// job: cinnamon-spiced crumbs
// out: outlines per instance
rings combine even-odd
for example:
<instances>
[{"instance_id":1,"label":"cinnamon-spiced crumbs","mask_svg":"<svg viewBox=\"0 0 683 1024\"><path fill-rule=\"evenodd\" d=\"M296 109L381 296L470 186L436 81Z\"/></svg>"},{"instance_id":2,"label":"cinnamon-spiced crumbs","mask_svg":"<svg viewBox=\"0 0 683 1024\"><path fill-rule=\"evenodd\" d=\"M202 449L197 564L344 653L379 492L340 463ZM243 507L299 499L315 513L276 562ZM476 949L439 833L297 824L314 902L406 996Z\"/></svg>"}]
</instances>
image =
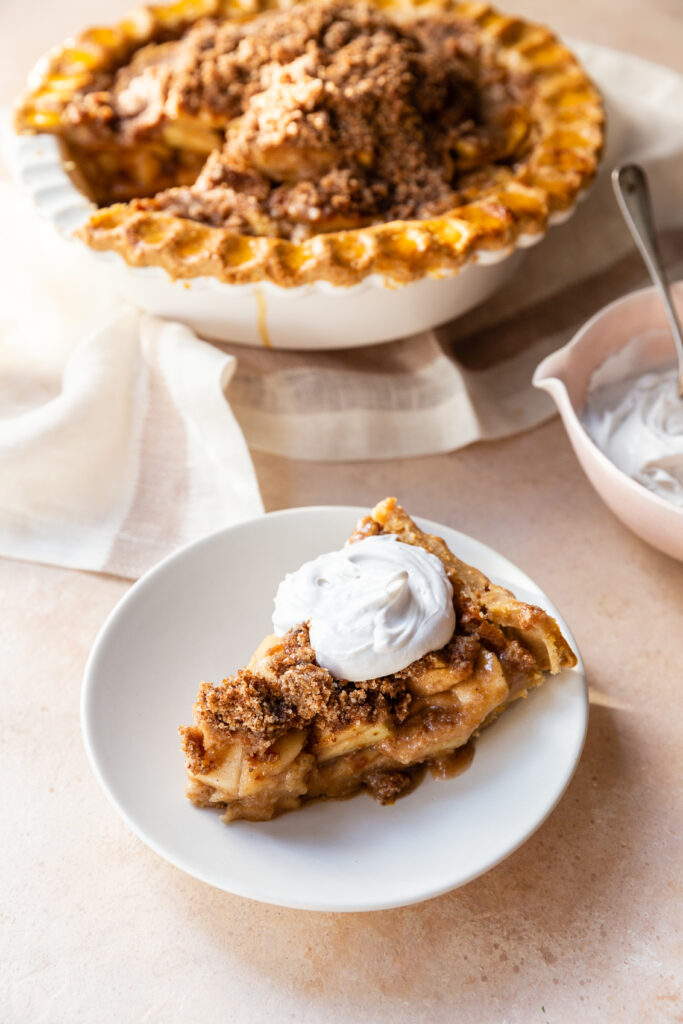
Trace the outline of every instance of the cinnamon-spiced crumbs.
<instances>
[{"instance_id":1,"label":"cinnamon-spiced crumbs","mask_svg":"<svg viewBox=\"0 0 683 1024\"><path fill-rule=\"evenodd\" d=\"M316 663L306 624L289 631L257 667L243 669L218 685L201 683L195 707L195 723L209 727L211 735L230 739L239 737L251 752L264 753L278 738L291 730L305 728L315 721L316 725L334 731L354 722L373 722L382 714L398 724L407 716L412 697L404 680L392 677L359 682L338 681Z\"/></svg>"},{"instance_id":2,"label":"cinnamon-spiced crumbs","mask_svg":"<svg viewBox=\"0 0 683 1024\"><path fill-rule=\"evenodd\" d=\"M186 757L186 766L189 773L201 774L211 770L215 766L211 761L206 750L203 732L195 726L183 726L178 729L181 736L181 747Z\"/></svg>"},{"instance_id":3,"label":"cinnamon-spiced crumbs","mask_svg":"<svg viewBox=\"0 0 683 1024\"><path fill-rule=\"evenodd\" d=\"M498 162L503 168L527 149L523 110L525 86L482 55L471 26L455 15L434 16L398 23L368 3L325 0L277 11L269 10L247 20L201 18L177 40L144 47L122 68L71 103L68 115L75 132L90 132L130 148L164 134L165 126L191 121L216 132L216 143L193 185L182 184L137 201L138 208L156 210L253 235L265 234L300 240L320 232L342 230L375 222L436 217L455 205L466 178L480 166Z\"/></svg>"}]
</instances>

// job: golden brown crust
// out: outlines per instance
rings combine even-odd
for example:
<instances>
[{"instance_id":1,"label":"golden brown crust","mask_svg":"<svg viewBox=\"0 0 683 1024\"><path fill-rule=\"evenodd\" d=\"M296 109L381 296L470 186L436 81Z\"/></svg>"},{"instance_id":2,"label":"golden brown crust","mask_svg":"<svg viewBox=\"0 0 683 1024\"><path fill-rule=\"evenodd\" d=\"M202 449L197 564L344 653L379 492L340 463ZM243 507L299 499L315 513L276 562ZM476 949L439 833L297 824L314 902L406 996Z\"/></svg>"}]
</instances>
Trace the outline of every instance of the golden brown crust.
<instances>
[{"instance_id":1,"label":"golden brown crust","mask_svg":"<svg viewBox=\"0 0 683 1024\"><path fill-rule=\"evenodd\" d=\"M467 202L433 218L376 223L353 230L331 231L299 242L273 237L256 237L187 220L164 212L119 203L95 213L80 235L94 249L118 251L131 265L164 267L173 277L211 276L230 284L266 280L287 287L323 280L340 285L353 285L373 272L397 282L454 272L479 251L513 247L521 235L542 233L550 215L568 210L594 176L603 143L603 114L599 94L571 54L547 30L500 14L484 3L435 0L419 6L420 16L447 11L470 23L484 51L494 53L501 66L530 80L529 110L535 141L524 158L472 182ZM212 0L184 0L166 7L154 7L112 29L94 29L47 57L17 113L18 130L66 133L62 119L70 98L80 90L91 88L101 75L122 64L145 43L175 36L200 16L243 17L283 3L260 0L244 5ZM403 0L380 6L398 19L419 10ZM188 157L185 173L189 182L199 168L194 157ZM153 176L161 173L152 153Z\"/></svg>"},{"instance_id":2,"label":"golden brown crust","mask_svg":"<svg viewBox=\"0 0 683 1024\"><path fill-rule=\"evenodd\" d=\"M445 756L469 741L508 704L542 682L546 672L554 673L577 662L554 620L541 609L515 600L512 594L454 556L442 539L423 533L394 499L386 499L355 527L351 542L379 533L395 533L402 542L424 547L442 560L454 589L456 628L450 643L389 677L355 684L335 679L317 664L305 624L280 637L265 638L247 667L218 685L202 683L194 709L194 725L181 728L189 780L188 797L201 806L219 804L226 807L226 820L245 816L257 821L297 806L304 798L346 796L364 787L382 802L389 802L413 785L417 766Z\"/></svg>"}]
</instances>

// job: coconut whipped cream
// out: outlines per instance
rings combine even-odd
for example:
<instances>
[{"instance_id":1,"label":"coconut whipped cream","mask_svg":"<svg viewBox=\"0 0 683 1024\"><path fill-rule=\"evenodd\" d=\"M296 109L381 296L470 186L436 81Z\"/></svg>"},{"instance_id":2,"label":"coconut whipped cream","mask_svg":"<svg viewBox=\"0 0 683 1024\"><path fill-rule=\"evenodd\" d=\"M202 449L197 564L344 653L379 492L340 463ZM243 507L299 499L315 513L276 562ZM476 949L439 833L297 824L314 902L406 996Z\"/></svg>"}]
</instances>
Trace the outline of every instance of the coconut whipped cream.
<instances>
[{"instance_id":1,"label":"coconut whipped cream","mask_svg":"<svg viewBox=\"0 0 683 1024\"><path fill-rule=\"evenodd\" d=\"M337 678L357 682L387 675L399 671L431 651L438 650L450 640L455 627L452 587L440 559L421 548L401 542L393 535L370 536L338 550L320 556L284 578L277 591L273 616L274 631L280 636L299 623L308 622L311 642L319 664Z\"/></svg>"},{"instance_id":2,"label":"coconut whipped cream","mask_svg":"<svg viewBox=\"0 0 683 1024\"><path fill-rule=\"evenodd\" d=\"M683 401L677 391L678 370L675 366L655 369L643 374L609 382L591 392L582 414L584 426L595 443L618 468L655 493L683 508Z\"/></svg>"}]
</instances>

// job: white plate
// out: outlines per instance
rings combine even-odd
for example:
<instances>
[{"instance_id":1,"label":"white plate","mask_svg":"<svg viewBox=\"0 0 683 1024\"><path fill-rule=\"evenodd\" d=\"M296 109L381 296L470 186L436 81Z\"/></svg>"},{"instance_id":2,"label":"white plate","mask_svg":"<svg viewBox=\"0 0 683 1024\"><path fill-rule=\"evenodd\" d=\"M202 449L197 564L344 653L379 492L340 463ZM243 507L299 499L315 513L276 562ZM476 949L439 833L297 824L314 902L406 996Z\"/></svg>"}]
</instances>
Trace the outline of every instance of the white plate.
<instances>
[{"instance_id":1,"label":"white plate","mask_svg":"<svg viewBox=\"0 0 683 1024\"><path fill-rule=\"evenodd\" d=\"M273 595L282 576L317 554L340 547L365 509L321 506L277 512L222 531L175 553L135 584L115 609L99 634L86 668L82 697L82 731L92 767L107 796L137 835L163 857L190 874L226 891L277 905L312 910L360 912L415 903L464 884L504 859L537 829L561 797L580 756L587 722L587 694L583 668L563 672L505 713L479 740L472 765L463 775L443 782L427 778L413 793L385 808L363 794L346 801L317 802L267 823L235 822L226 827L213 811L193 807L184 797L184 768L176 727L189 722L199 680L219 680L242 665L269 629ZM442 535L458 556L553 614L576 651L571 634L553 604L525 574L490 548L446 526L419 520L422 527Z\"/></svg>"}]
</instances>

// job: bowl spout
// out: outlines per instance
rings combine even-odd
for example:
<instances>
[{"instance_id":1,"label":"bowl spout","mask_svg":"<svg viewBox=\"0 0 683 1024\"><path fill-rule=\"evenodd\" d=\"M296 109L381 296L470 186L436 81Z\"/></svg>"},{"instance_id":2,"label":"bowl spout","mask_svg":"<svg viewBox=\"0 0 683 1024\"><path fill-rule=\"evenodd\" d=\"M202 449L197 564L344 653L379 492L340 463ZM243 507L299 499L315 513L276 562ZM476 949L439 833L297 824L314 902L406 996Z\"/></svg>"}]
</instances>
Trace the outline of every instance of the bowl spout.
<instances>
[{"instance_id":1,"label":"bowl spout","mask_svg":"<svg viewBox=\"0 0 683 1024\"><path fill-rule=\"evenodd\" d=\"M563 400L567 399L568 395L565 381L563 377L564 365L564 353L562 349L546 357L535 370L532 380L534 386L549 393L559 407Z\"/></svg>"}]
</instances>

